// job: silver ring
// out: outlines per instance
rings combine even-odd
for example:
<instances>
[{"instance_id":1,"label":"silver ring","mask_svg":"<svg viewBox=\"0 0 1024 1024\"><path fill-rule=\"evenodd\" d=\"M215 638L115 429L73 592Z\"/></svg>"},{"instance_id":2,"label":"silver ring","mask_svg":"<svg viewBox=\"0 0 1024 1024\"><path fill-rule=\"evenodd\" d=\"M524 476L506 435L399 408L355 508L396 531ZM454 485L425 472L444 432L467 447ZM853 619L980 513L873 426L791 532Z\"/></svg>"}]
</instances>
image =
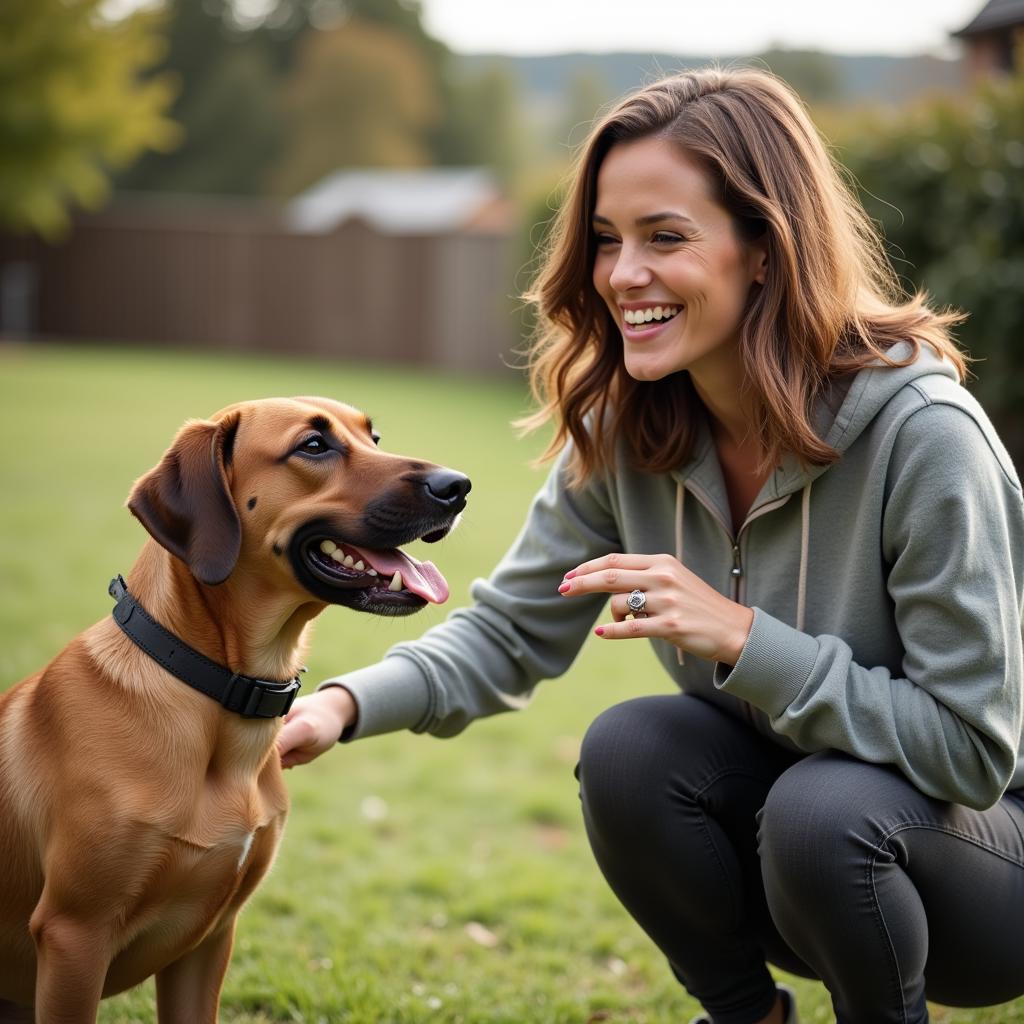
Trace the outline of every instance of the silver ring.
<instances>
[{"instance_id":1,"label":"silver ring","mask_svg":"<svg viewBox=\"0 0 1024 1024\"><path fill-rule=\"evenodd\" d=\"M646 596L644 592L638 589L634 589L628 596L626 601L626 605L630 613L635 617L639 617L645 615L646 603Z\"/></svg>"}]
</instances>

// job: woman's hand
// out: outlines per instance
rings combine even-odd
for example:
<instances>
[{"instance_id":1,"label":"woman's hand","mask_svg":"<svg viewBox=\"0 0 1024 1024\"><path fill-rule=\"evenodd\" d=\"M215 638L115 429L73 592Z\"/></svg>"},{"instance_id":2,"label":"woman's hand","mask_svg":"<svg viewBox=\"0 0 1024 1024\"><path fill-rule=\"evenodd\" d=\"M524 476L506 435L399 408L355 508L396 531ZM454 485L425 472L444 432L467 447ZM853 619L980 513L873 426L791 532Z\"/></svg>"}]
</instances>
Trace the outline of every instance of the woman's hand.
<instances>
[{"instance_id":1,"label":"woman's hand","mask_svg":"<svg viewBox=\"0 0 1024 1024\"><path fill-rule=\"evenodd\" d=\"M283 767L287 768L310 762L337 743L344 729L355 722L357 715L357 706L349 691L341 686L331 686L295 700L277 737L277 745Z\"/></svg>"},{"instance_id":2,"label":"woman's hand","mask_svg":"<svg viewBox=\"0 0 1024 1024\"><path fill-rule=\"evenodd\" d=\"M640 637L660 637L685 651L706 659L735 665L743 648L753 620L752 610L721 595L670 555L631 555L615 553L583 564L567 573L558 591L567 597L602 592L612 594L611 609L614 622L597 627L595 633L606 639L628 639ZM634 590L640 590L646 597L645 617L628 618L627 597Z\"/></svg>"}]
</instances>

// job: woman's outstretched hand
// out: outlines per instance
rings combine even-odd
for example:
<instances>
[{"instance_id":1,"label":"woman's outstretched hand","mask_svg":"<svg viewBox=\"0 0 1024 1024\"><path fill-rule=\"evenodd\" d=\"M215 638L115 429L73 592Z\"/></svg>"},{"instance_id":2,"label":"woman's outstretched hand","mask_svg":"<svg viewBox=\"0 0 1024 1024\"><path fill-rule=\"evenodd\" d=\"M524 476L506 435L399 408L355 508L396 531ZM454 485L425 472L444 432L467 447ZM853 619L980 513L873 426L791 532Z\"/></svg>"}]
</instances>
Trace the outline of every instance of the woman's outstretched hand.
<instances>
[{"instance_id":1,"label":"woman's outstretched hand","mask_svg":"<svg viewBox=\"0 0 1024 1024\"><path fill-rule=\"evenodd\" d=\"M611 609L614 622L596 627L595 633L605 639L662 638L685 651L706 659L735 665L746 641L753 619L752 610L725 597L690 571L671 555L632 555L615 553L584 563L567 573L558 591L567 597L598 593L612 594ZM626 599L633 590L640 590L646 598L645 617L631 618Z\"/></svg>"},{"instance_id":2,"label":"woman's outstretched hand","mask_svg":"<svg viewBox=\"0 0 1024 1024\"><path fill-rule=\"evenodd\" d=\"M310 762L337 743L344 729L356 721L357 705L348 690L340 686L331 686L295 700L277 737L277 744L282 766L288 768Z\"/></svg>"}]
</instances>

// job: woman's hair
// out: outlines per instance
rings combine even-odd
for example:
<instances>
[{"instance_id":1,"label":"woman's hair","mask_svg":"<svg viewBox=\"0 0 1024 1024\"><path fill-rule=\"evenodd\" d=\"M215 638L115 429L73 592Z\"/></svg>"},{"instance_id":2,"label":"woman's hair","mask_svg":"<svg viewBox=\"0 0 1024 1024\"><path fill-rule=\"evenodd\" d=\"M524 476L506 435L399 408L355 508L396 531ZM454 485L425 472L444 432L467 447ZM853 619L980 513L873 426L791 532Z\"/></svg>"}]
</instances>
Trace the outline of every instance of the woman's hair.
<instances>
[{"instance_id":1,"label":"woman's hair","mask_svg":"<svg viewBox=\"0 0 1024 1024\"><path fill-rule=\"evenodd\" d=\"M598 171L605 156L619 142L655 137L674 142L709 174L721 203L733 218L740 238L767 240L766 278L762 287L753 290L741 324L739 348L755 418L751 429L763 448L763 470L775 465L787 450L809 465L825 465L839 456L817 436L810 421L814 401L827 381L880 360L893 365L909 365L924 341L965 375L965 359L951 339L948 328L963 319L961 314L930 310L923 292L909 297L900 286L876 230L820 138L800 100L782 81L761 70L712 68L671 75L628 96L596 124L578 156L567 193L552 226L539 273L526 298L540 313L528 363L531 387L539 409L519 423L530 430L554 418L557 429L543 457L551 458L570 437L575 444L570 471L574 484L609 466L615 442L621 435L637 468L660 473L679 466L690 453L696 434L697 396L688 373L680 372L654 382L637 382L625 370L619 328L591 282L597 244L592 227ZM914 349L903 363L886 356L889 347L908 340Z\"/></svg>"}]
</instances>

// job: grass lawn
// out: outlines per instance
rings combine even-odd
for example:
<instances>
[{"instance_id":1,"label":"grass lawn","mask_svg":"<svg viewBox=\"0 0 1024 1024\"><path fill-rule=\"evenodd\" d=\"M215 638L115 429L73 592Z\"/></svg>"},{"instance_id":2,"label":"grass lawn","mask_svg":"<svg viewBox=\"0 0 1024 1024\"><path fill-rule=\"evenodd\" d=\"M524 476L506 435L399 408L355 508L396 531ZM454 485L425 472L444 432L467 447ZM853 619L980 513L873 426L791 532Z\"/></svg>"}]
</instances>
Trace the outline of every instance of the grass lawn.
<instances>
[{"instance_id":1,"label":"grass lawn","mask_svg":"<svg viewBox=\"0 0 1024 1024\"><path fill-rule=\"evenodd\" d=\"M580 737L596 714L619 699L670 689L646 646L590 642L568 676L541 686L528 711L478 722L454 742L400 733L338 749L287 776L294 806L276 867L243 913L223 999L223 1021L377 1024L588 1024L596 1021L674 1024L698 1011L671 977L660 956L607 891L586 845L572 773ZM508 422L525 408L526 395L513 372L504 383L320 362L84 346L0 345L0 480L0 690L50 659L74 633L110 612L107 581L130 566L145 534L122 506L133 480L157 461L178 425L241 398L324 393L369 410L386 449L458 467L474 480L470 506L457 533L429 553L450 579L453 607L465 601L470 580L487 572L514 536L542 473L527 466L540 440L518 441ZM330 608L317 623L307 684L375 660L394 642L416 636L445 614L433 607L407 620L384 620ZM152 982L103 1004L103 1024L155 1021ZM1024 1001L985 1011L934 1010L935 1021L998 1024L1024 1020ZM822 986L793 979L805 1022L833 1020Z\"/></svg>"}]
</instances>

